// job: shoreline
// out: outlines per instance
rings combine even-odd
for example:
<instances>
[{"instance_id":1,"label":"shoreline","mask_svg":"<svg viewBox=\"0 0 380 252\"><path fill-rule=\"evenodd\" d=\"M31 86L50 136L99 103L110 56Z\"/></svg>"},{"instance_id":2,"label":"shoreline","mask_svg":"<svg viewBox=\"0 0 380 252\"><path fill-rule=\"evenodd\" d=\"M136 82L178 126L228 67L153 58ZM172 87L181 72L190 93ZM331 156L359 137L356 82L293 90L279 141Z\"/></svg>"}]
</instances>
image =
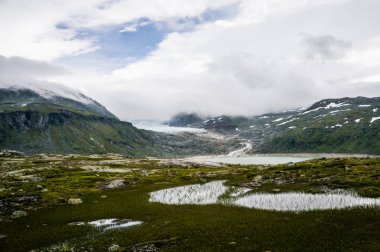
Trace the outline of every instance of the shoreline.
<instances>
[{"instance_id":1,"label":"shoreline","mask_svg":"<svg viewBox=\"0 0 380 252\"><path fill-rule=\"evenodd\" d=\"M325 157L326 158L349 158L351 157L364 158L368 157L373 158L380 157L380 155L368 154L360 154L340 153L256 153L258 154L246 155L235 156L221 155L208 155L190 156L179 158L176 159L182 159L203 158L241 158L248 157L246 158L253 157L302 157L321 158Z\"/></svg>"}]
</instances>

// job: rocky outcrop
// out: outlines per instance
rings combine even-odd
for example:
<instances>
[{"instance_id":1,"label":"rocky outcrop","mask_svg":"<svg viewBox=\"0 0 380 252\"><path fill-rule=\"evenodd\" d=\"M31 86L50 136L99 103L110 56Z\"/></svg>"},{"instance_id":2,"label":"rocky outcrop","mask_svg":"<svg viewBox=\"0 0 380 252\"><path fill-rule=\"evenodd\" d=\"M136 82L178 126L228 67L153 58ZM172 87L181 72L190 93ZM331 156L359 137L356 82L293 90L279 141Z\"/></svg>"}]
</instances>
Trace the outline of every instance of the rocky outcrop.
<instances>
[{"instance_id":1,"label":"rocky outcrop","mask_svg":"<svg viewBox=\"0 0 380 252\"><path fill-rule=\"evenodd\" d=\"M125 180L123 179L116 179L112 181L106 185L101 188L105 189L113 189L123 187L125 186Z\"/></svg>"},{"instance_id":2,"label":"rocky outcrop","mask_svg":"<svg viewBox=\"0 0 380 252\"><path fill-rule=\"evenodd\" d=\"M27 216L27 212L19 210L20 211L15 211L11 214L11 218L18 218L22 217Z\"/></svg>"},{"instance_id":3,"label":"rocky outcrop","mask_svg":"<svg viewBox=\"0 0 380 252\"><path fill-rule=\"evenodd\" d=\"M83 203L82 199L78 198L71 198L68 200L68 204L72 205L76 205L81 204Z\"/></svg>"}]
</instances>

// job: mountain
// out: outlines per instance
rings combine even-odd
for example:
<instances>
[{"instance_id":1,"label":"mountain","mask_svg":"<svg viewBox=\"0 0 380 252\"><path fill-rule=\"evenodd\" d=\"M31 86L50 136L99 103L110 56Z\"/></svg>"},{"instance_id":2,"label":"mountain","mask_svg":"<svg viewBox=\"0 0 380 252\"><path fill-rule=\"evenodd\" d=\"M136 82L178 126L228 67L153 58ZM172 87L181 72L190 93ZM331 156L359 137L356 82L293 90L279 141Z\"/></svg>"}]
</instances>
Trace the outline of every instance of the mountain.
<instances>
[{"instance_id":1,"label":"mountain","mask_svg":"<svg viewBox=\"0 0 380 252\"><path fill-rule=\"evenodd\" d=\"M313 152L320 153L324 152L380 154L380 109L380 98L373 98L359 97L353 98L345 97L337 99L327 99L319 101L307 108L302 108L276 113L270 113L252 117L220 116L207 119L200 124L198 123L187 125L190 127L204 128L210 131L226 135L237 139L242 143L249 143L253 148L245 153L288 153Z\"/></svg>"},{"instance_id":2,"label":"mountain","mask_svg":"<svg viewBox=\"0 0 380 252\"><path fill-rule=\"evenodd\" d=\"M45 153L62 153L91 154L118 153L133 156L167 156L171 157L179 155L214 153L222 153L226 150L224 145L212 139L205 139L192 134L186 134L172 135L137 129L131 123L121 121L104 107L93 100L83 95L77 95L78 100L71 99L52 92L47 95L28 89L0 89L0 148L21 151L28 154Z\"/></svg>"},{"instance_id":3,"label":"mountain","mask_svg":"<svg viewBox=\"0 0 380 252\"><path fill-rule=\"evenodd\" d=\"M128 122L121 121L103 106L85 95L73 92L64 96L54 92L45 90L39 91L27 89L2 88L0 92L0 149L10 149L24 152L28 154L45 153L62 153L93 154L116 153L140 157L149 156L172 157L187 155L222 154L232 153L243 154L255 153L320 152L380 154L380 98L368 98L364 97L331 99L322 100L309 107L251 117L235 116L221 116L210 118L204 118L194 113L181 113L170 120L168 125L186 127L204 128L209 133L217 133L218 138L211 134L194 134L188 133L168 134L138 129Z\"/></svg>"},{"instance_id":4,"label":"mountain","mask_svg":"<svg viewBox=\"0 0 380 252\"><path fill-rule=\"evenodd\" d=\"M62 110L70 111L78 114L99 116L116 119L117 117L111 113L104 107L95 101L78 92L77 96L77 100L63 97L50 91L44 90L44 94L42 95L30 89L0 89L0 112L26 111L30 110L35 111L54 112L58 112Z\"/></svg>"},{"instance_id":5,"label":"mountain","mask_svg":"<svg viewBox=\"0 0 380 252\"><path fill-rule=\"evenodd\" d=\"M355 153L380 154L380 117L380 98L372 98L359 97L355 98L328 99L317 102L307 109L291 116L287 117L273 125L273 120L269 127L277 131L272 138L265 142L259 149L261 152L322 152Z\"/></svg>"},{"instance_id":6,"label":"mountain","mask_svg":"<svg viewBox=\"0 0 380 252\"><path fill-rule=\"evenodd\" d=\"M171 118L168 122L166 122L167 125L175 127L185 127L190 125L199 124L204 120L203 118L195 113L179 113Z\"/></svg>"}]
</instances>

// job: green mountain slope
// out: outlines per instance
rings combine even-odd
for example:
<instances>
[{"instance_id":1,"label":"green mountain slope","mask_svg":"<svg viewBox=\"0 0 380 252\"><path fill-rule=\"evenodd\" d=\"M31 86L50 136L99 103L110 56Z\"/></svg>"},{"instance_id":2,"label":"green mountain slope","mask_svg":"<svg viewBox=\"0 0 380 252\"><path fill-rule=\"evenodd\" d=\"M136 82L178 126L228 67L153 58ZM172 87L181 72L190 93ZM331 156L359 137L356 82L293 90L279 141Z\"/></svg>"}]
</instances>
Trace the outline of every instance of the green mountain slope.
<instances>
[{"instance_id":1,"label":"green mountain slope","mask_svg":"<svg viewBox=\"0 0 380 252\"><path fill-rule=\"evenodd\" d=\"M238 139L242 142L249 142L253 147L250 153L303 152L320 152L359 153L380 154L380 98L370 98L362 97L350 98L346 97L337 99L327 99L319 101L308 108L303 108L286 111L278 113L272 113L251 117L223 116L209 118L201 123L198 122L187 126L202 128L218 133L224 134Z\"/></svg>"},{"instance_id":2,"label":"green mountain slope","mask_svg":"<svg viewBox=\"0 0 380 252\"><path fill-rule=\"evenodd\" d=\"M68 110L77 113L87 115L96 115L111 118L117 118L100 104L90 98L87 97L82 94L77 94L78 98L82 100L82 102L72 99L66 98L45 90L46 96L41 95L36 92L29 89L0 89L0 112L24 111L33 110L31 111L52 112L58 112L61 110Z\"/></svg>"},{"instance_id":3,"label":"green mountain slope","mask_svg":"<svg viewBox=\"0 0 380 252\"><path fill-rule=\"evenodd\" d=\"M351 153L357 153L380 154L380 110L380 98L372 98L359 97L355 98L327 99L316 103L306 110L284 120L282 126L280 121L274 127L278 130L273 137L260 146L259 150L265 152L328 152Z\"/></svg>"},{"instance_id":4,"label":"green mountain slope","mask_svg":"<svg viewBox=\"0 0 380 252\"><path fill-rule=\"evenodd\" d=\"M133 156L167 156L172 157L180 155L214 153L222 153L226 150L224 145L210 139L204 139L193 134L171 135L137 129L130 123L121 121L99 104L91 100L92 104L87 104L66 98L56 96L51 98L46 98L30 90L0 90L0 148L18 150L28 154L43 153L66 153L89 154L116 153Z\"/></svg>"}]
</instances>

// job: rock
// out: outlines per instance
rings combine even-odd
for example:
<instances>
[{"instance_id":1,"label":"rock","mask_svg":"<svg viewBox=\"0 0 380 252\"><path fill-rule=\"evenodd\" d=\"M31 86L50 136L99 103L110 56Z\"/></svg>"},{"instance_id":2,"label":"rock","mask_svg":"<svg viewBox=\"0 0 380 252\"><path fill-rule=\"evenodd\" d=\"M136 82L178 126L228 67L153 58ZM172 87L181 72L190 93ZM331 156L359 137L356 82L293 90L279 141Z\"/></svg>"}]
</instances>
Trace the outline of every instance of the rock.
<instances>
[{"instance_id":1,"label":"rock","mask_svg":"<svg viewBox=\"0 0 380 252\"><path fill-rule=\"evenodd\" d=\"M112 181L108 184L104 186L103 185L103 189L113 189L123 187L125 186L124 182L126 181L123 179L116 179Z\"/></svg>"},{"instance_id":2,"label":"rock","mask_svg":"<svg viewBox=\"0 0 380 252\"><path fill-rule=\"evenodd\" d=\"M40 190L44 188L40 185L37 185L36 188Z\"/></svg>"},{"instance_id":3,"label":"rock","mask_svg":"<svg viewBox=\"0 0 380 252\"><path fill-rule=\"evenodd\" d=\"M0 192L4 192L8 190L5 188L0 188Z\"/></svg>"},{"instance_id":4,"label":"rock","mask_svg":"<svg viewBox=\"0 0 380 252\"><path fill-rule=\"evenodd\" d=\"M263 178L263 176L261 175L256 175L253 180L256 182L261 182Z\"/></svg>"},{"instance_id":5,"label":"rock","mask_svg":"<svg viewBox=\"0 0 380 252\"><path fill-rule=\"evenodd\" d=\"M133 252L153 252L158 251L158 248L154 245L156 244L149 244L145 245L137 247L133 247Z\"/></svg>"},{"instance_id":6,"label":"rock","mask_svg":"<svg viewBox=\"0 0 380 252\"><path fill-rule=\"evenodd\" d=\"M82 199L78 198L71 198L68 200L68 204L75 205L82 204L83 203Z\"/></svg>"},{"instance_id":7,"label":"rock","mask_svg":"<svg viewBox=\"0 0 380 252\"><path fill-rule=\"evenodd\" d=\"M3 239L7 237L6 235L2 234L0 234L0 239Z\"/></svg>"},{"instance_id":8,"label":"rock","mask_svg":"<svg viewBox=\"0 0 380 252\"><path fill-rule=\"evenodd\" d=\"M108 249L108 251L112 252L117 251L120 249L120 246L116 244L111 245Z\"/></svg>"},{"instance_id":9,"label":"rock","mask_svg":"<svg viewBox=\"0 0 380 252\"><path fill-rule=\"evenodd\" d=\"M11 214L11 218L19 218L25 216L27 216L27 212L19 210L20 211L15 211Z\"/></svg>"},{"instance_id":10,"label":"rock","mask_svg":"<svg viewBox=\"0 0 380 252\"><path fill-rule=\"evenodd\" d=\"M45 189L41 190L41 192L45 193L49 191L48 189Z\"/></svg>"},{"instance_id":11,"label":"rock","mask_svg":"<svg viewBox=\"0 0 380 252\"><path fill-rule=\"evenodd\" d=\"M107 195L102 195L101 198L107 198Z\"/></svg>"}]
</instances>

